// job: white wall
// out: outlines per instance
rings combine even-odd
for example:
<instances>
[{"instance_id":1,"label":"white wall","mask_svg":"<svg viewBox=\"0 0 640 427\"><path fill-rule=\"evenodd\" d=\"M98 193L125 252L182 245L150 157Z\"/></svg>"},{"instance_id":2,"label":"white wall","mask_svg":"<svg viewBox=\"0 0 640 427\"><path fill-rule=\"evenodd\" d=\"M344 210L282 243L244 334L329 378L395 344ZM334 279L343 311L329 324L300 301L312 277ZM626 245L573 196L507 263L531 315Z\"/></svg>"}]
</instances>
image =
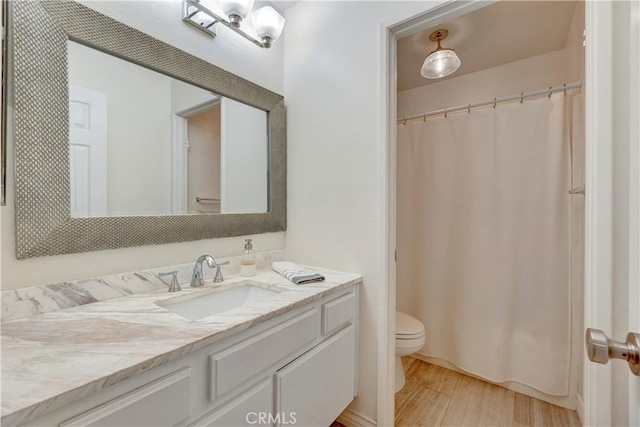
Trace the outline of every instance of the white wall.
<instances>
[{"instance_id":1,"label":"white wall","mask_svg":"<svg viewBox=\"0 0 640 427\"><path fill-rule=\"evenodd\" d=\"M264 111L228 98L222 98L220 105L220 127L221 167L220 190L221 199L220 212L225 213L262 213L268 211L268 152L267 115Z\"/></svg>"},{"instance_id":2,"label":"white wall","mask_svg":"<svg viewBox=\"0 0 640 427\"><path fill-rule=\"evenodd\" d=\"M409 11L425 10L442 2L425 2L305 1L294 6L286 12L285 96L288 110L288 210L287 255L292 261L363 274L365 282L361 288L360 312L358 397L351 408L369 418L376 419L377 368L376 347L380 288L383 284L379 271L380 217L380 184L379 151L381 142L380 123L381 24Z\"/></svg>"},{"instance_id":3,"label":"white wall","mask_svg":"<svg viewBox=\"0 0 640 427\"><path fill-rule=\"evenodd\" d=\"M219 97L208 91L181 81L176 79L171 79L171 113L182 113L186 110L207 102L207 103Z\"/></svg>"},{"instance_id":4,"label":"white wall","mask_svg":"<svg viewBox=\"0 0 640 427\"><path fill-rule=\"evenodd\" d=\"M3 290L61 281L86 278L115 273L195 261L200 254L208 253L214 256L229 256L242 252L245 236L180 243L38 258L20 261L15 258L15 237L13 195L13 145L10 138L8 150L8 202L6 207L2 207L2 258L1 273ZM220 29L218 38L213 40L181 22L180 1L147 1L133 2L111 1L83 1L87 6L223 68L280 94L284 93L283 70L283 55L287 29L270 50L260 49L224 28ZM254 240L254 248L259 251L284 248L285 232L251 236Z\"/></svg>"},{"instance_id":5,"label":"white wall","mask_svg":"<svg viewBox=\"0 0 640 427\"><path fill-rule=\"evenodd\" d=\"M171 209L171 179L171 94L172 78L77 43L69 42L69 84L98 91L107 95L107 206L109 216L171 214Z\"/></svg>"}]
</instances>

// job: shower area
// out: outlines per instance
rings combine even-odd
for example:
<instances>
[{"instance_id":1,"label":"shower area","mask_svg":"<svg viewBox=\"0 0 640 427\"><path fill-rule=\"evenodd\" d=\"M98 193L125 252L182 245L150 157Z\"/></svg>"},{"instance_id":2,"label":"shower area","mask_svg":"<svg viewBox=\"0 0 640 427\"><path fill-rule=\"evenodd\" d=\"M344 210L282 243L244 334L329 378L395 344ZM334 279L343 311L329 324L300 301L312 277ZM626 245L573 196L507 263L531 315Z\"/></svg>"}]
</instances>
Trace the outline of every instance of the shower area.
<instances>
[{"instance_id":1,"label":"shower area","mask_svg":"<svg viewBox=\"0 0 640 427\"><path fill-rule=\"evenodd\" d=\"M412 358L497 385L534 398L573 410L581 394L581 384L584 191L583 105L584 55L583 46L584 4L580 2L498 2L398 41L397 204L397 310L424 323L425 344ZM428 35L445 28L449 34L442 47L454 49L463 64L456 72L442 79L426 79L418 73L426 55L435 48Z\"/></svg>"}]
</instances>

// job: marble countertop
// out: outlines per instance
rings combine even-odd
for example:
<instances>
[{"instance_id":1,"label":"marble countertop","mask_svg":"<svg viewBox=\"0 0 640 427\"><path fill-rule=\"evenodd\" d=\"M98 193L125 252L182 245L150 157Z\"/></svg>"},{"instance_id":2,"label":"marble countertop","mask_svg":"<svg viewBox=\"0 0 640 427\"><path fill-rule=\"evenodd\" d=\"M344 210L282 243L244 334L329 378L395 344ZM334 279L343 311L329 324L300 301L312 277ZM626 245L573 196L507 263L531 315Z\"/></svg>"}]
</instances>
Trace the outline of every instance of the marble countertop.
<instances>
[{"instance_id":1,"label":"marble countertop","mask_svg":"<svg viewBox=\"0 0 640 427\"><path fill-rule=\"evenodd\" d=\"M107 300L2 323L0 336L2 401L0 414L2 423L17 424L29 420L145 371L181 357L223 338L245 330L270 319L322 298L326 295L361 281L360 275L315 269L326 277L326 281L297 286L271 270L259 270L255 276L247 278L238 274L227 277L222 285L207 283L204 287L192 288L185 284L180 293L169 293L164 289ZM245 281L259 282L269 289L280 291L277 295L196 321L188 320L156 304L164 300L241 285Z\"/></svg>"}]
</instances>

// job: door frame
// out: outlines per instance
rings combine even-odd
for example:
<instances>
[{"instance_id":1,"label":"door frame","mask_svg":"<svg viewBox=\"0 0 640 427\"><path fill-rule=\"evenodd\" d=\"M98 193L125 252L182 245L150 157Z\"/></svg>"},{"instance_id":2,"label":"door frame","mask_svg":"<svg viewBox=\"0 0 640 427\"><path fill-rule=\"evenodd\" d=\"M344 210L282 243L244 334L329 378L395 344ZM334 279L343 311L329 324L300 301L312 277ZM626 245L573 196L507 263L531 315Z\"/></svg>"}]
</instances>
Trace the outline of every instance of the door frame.
<instances>
[{"instance_id":1,"label":"door frame","mask_svg":"<svg viewBox=\"0 0 640 427\"><path fill-rule=\"evenodd\" d=\"M172 214L186 214L188 209L188 156L187 154L189 146L188 135L188 118L189 118L208 110L220 104L220 97L215 98L201 103L175 113L172 116L171 164L171 182L172 184L171 197Z\"/></svg>"},{"instance_id":2,"label":"door frame","mask_svg":"<svg viewBox=\"0 0 640 427\"><path fill-rule=\"evenodd\" d=\"M629 232L630 236L629 259L629 306L634 308L629 311L629 331L640 332L640 264L636 261L640 260L640 102L632 102L629 110L630 124L629 134L630 140L629 156L630 160L629 169ZM637 18L631 25L629 38L630 42L630 76L636 76L630 83L629 94L640 94L640 52L640 23ZM629 425L640 425L640 381L634 375L629 375L628 391L630 398L636 398L635 412L633 409L634 405L630 403ZM640 17L640 2L632 2L630 16Z\"/></svg>"},{"instance_id":3,"label":"door frame","mask_svg":"<svg viewBox=\"0 0 640 427\"><path fill-rule=\"evenodd\" d=\"M612 33L612 6L610 2L587 1L585 5L585 38L586 42L585 61L585 184L585 258L584 293L584 328L594 327L611 333L612 329L612 238L612 190L613 74L609 65L613 59L611 47ZM579 410L584 425L609 425L611 420L612 401L611 365L598 365L589 361L585 351L583 359L583 402L579 402Z\"/></svg>"},{"instance_id":4,"label":"door frame","mask_svg":"<svg viewBox=\"0 0 640 427\"><path fill-rule=\"evenodd\" d=\"M611 268L612 238L611 187L612 91L613 75L607 67L612 58L609 42L612 32L610 2L585 1L585 23L586 41L585 64L585 150L586 154L585 249L584 326L597 325L599 329L611 328L612 295ZM396 287L395 278L396 216L396 150L397 90L396 81L397 39L449 19L471 12L494 2L458 1L425 6L388 21L382 22L380 30L380 49L381 119L379 155L380 161L379 209L380 221L379 274L381 278L378 332L378 368L377 425L394 425L394 380ZM608 367L601 367L589 362L585 357L583 372L583 401L578 397L578 412L584 425L608 424L611 410L611 376L606 374Z\"/></svg>"},{"instance_id":5,"label":"door frame","mask_svg":"<svg viewBox=\"0 0 640 427\"><path fill-rule=\"evenodd\" d=\"M494 3L499 0L454 1L446 0L439 3L432 2L420 4L400 15L380 23L380 109L379 168L380 172L379 193L379 230L380 240L378 257L380 282L377 334L379 338L377 346L377 426L394 426L394 402L395 327L396 295L396 269L395 258L396 236L396 160L397 138L396 131L397 109L397 39L433 26L439 23L474 11Z\"/></svg>"}]
</instances>

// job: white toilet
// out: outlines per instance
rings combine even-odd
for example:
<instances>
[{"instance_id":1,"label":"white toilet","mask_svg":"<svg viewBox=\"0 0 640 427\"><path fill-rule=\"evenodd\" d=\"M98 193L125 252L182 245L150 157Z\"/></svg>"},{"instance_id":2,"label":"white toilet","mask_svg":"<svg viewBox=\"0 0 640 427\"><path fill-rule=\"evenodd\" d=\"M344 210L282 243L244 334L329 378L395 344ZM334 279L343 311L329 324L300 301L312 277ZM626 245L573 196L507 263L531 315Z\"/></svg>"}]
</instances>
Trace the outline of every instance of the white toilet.
<instances>
[{"instance_id":1,"label":"white toilet","mask_svg":"<svg viewBox=\"0 0 640 427\"><path fill-rule=\"evenodd\" d=\"M395 346L396 350L395 371L395 393L399 392L405 385L405 375L401 359L400 357L412 354L420 350L423 346L425 342L425 329L423 324L418 320L404 313L396 311L396 333Z\"/></svg>"}]
</instances>

